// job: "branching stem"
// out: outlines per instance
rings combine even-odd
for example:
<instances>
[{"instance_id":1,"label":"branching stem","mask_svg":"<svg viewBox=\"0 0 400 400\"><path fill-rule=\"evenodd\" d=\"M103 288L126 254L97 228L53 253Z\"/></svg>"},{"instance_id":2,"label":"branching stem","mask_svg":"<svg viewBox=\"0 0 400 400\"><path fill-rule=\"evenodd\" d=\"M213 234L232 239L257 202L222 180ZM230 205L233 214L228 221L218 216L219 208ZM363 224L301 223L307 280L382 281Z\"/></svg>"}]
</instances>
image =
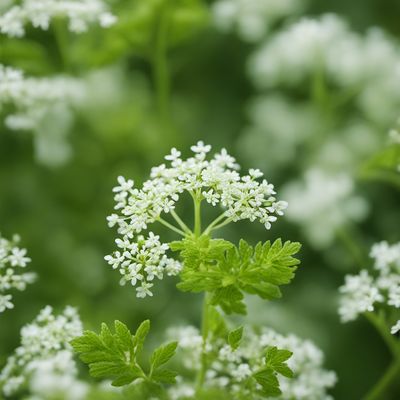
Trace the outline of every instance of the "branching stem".
<instances>
[{"instance_id":1,"label":"branching stem","mask_svg":"<svg viewBox=\"0 0 400 400\"><path fill-rule=\"evenodd\" d=\"M185 232L173 225L168 222L162 218L161 217L157 217L159 218L155 219L163 225L175 232L182 236L185 236L186 234Z\"/></svg>"},{"instance_id":2,"label":"branching stem","mask_svg":"<svg viewBox=\"0 0 400 400\"><path fill-rule=\"evenodd\" d=\"M191 231L189 227L184 223L177 213L173 210L171 210L171 214L172 216L178 224L182 229L184 231L189 234L191 233Z\"/></svg>"},{"instance_id":3,"label":"branching stem","mask_svg":"<svg viewBox=\"0 0 400 400\"><path fill-rule=\"evenodd\" d=\"M396 339L391 335L385 322L382 315L377 315L371 312L364 314L367 319L375 328L379 333L393 355L394 359L392 363L380 379L367 394L364 398L364 400L378 400L383 399L388 390L400 373L400 346Z\"/></svg>"}]
</instances>

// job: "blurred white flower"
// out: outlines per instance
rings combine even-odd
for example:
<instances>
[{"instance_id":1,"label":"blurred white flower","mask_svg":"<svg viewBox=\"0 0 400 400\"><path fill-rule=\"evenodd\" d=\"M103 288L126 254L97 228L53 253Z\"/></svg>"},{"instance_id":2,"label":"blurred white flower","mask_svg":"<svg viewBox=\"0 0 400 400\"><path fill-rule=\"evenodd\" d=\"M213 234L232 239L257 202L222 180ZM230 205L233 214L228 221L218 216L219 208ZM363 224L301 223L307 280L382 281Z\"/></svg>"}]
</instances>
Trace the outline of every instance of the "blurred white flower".
<instances>
[{"instance_id":1,"label":"blurred white flower","mask_svg":"<svg viewBox=\"0 0 400 400\"><path fill-rule=\"evenodd\" d=\"M343 96L349 96L353 98L357 107L371 119L379 123L385 123L397 115L400 104L400 46L377 28L372 28L364 34L359 34L351 30L343 19L333 14L327 14L317 18L303 18L287 26L285 30L280 30L259 48L249 62L249 74L257 86L261 88L270 88L278 85L293 86L298 86L308 80L310 89L316 76L323 79L326 85L334 84L336 93L340 89Z\"/></svg>"},{"instance_id":2,"label":"blurred white flower","mask_svg":"<svg viewBox=\"0 0 400 400\"><path fill-rule=\"evenodd\" d=\"M0 64L0 106L7 104L13 105L17 111L17 113L14 118L9 118L6 122L10 129L19 129L23 128L34 129L42 118L46 108L51 106L58 102L69 104L75 104L83 100L85 92L83 84L77 79L60 76L49 78L33 78L25 77L22 71L17 69Z\"/></svg>"},{"instance_id":3,"label":"blurred white flower","mask_svg":"<svg viewBox=\"0 0 400 400\"><path fill-rule=\"evenodd\" d=\"M52 19L61 17L68 19L68 27L71 32L80 33L87 31L90 24L97 23L102 27L106 28L112 25L116 22L116 17L108 11L105 3L101 0L23 0L20 4L11 6L7 11L3 9L3 13L0 17L0 32L12 37L21 37L25 35L25 25L30 23L33 27L48 30Z\"/></svg>"},{"instance_id":4,"label":"blurred white flower","mask_svg":"<svg viewBox=\"0 0 400 400\"><path fill-rule=\"evenodd\" d=\"M282 191L285 197L290 202L291 206L288 210L287 215L288 219L298 224L310 241L311 244L318 248L325 247L331 244L335 237L337 230L349 221L360 221L365 218L368 212L368 205L364 199L353 194L354 188L353 182L349 176L345 174L331 174L319 169L313 169L306 172L302 181L297 181L287 184Z\"/></svg>"},{"instance_id":5,"label":"blurred white flower","mask_svg":"<svg viewBox=\"0 0 400 400\"><path fill-rule=\"evenodd\" d=\"M235 30L242 39L248 41L256 41L262 39L274 23L285 17L299 12L307 1L301 0L220 0L212 5L212 12L214 21L217 28L224 32L228 31Z\"/></svg>"},{"instance_id":6,"label":"blurred white flower","mask_svg":"<svg viewBox=\"0 0 400 400\"><path fill-rule=\"evenodd\" d=\"M248 115L249 123L245 128L243 133L239 139L238 147L243 155L250 161L254 162L268 170L273 171L286 164L289 164L297 156L297 152L300 146L312 138L315 133L319 131L321 124L321 118L319 113L310 105L294 102L281 96L272 94L267 96L260 96L253 99L250 103L248 109Z\"/></svg>"},{"instance_id":7,"label":"blurred white flower","mask_svg":"<svg viewBox=\"0 0 400 400\"><path fill-rule=\"evenodd\" d=\"M10 114L5 117L5 125L12 130L32 130L34 134L35 151L37 157L43 164L52 165L62 164L70 157L71 151L66 140L66 135L73 121L72 108L81 104L86 95L85 84L78 79L61 76L46 78L30 78L23 75L22 71L0 64L0 107L10 104L13 108Z\"/></svg>"}]
</instances>

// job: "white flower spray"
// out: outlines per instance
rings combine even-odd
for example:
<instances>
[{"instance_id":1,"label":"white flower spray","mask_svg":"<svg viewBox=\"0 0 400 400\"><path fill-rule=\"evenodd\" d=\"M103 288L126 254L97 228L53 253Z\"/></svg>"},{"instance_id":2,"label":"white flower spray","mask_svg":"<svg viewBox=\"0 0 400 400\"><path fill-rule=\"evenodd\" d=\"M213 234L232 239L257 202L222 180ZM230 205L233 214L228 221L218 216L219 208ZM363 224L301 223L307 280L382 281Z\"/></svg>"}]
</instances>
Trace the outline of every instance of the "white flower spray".
<instances>
[{"instance_id":1,"label":"white flower spray","mask_svg":"<svg viewBox=\"0 0 400 400\"><path fill-rule=\"evenodd\" d=\"M73 353L69 343L74 338L82 333L82 324L76 310L69 306L59 315L54 315L52 307L46 306L39 314L33 322L23 327L21 331L21 344L8 359L6 364L0 374L0 387L5 396L17 395L22 388L29 388L30 393L41 398L51 398L60 394L70 393L65 398L69 400L84 399L89 386L77 380L78 371L73 358Z\"/></svg>"},{"instance_id":2,"label":"white flower spray","mask_svg":"<svg viewBox=\"0 0 400 400\"><path fill-rule=\"evenodd\" d=\"M28 264L32 260L26 255L28 250L18 247L20 239L18 235L15 235L11 241L10 241L0 236L0 313L4 312L7 309L15 308L12 300L12 296L9 292L13 290L17 290L21 291L25 290L26 286L34 282L36 278L36 274L31 272L24 272Z\"/></svg>"},{"instance_id":3,"label":"white flower spray","mask_svg":"<svg viewBox=\"0 0 400 400\"><path fill-rule=\"evenodd\" d=\"M361 314L374 312L379 305L385 305L395 313L400 307L400 243L390 245L385 241L373 245L370 255L374 260L374 271L370 273L366 270L362 270L358 275L347 275L345 279L345 284L339 289L341 293L339 313L343 322L347 322L355 319ZM391 327L391 333L394 334L400 330L400 321L398 321Z\"/></svg>"},{"instance_id":4,"label":"white flower spray","mask_svg":"<svg viewBox=\"0 0 400 400\"><path fill-rule=\"evenodd\" d=\"M190 148L195 155L185 160L181 159L181 152L173 148L165 158L171 165L162 164L152 169L150 179L144 182L140 189L134 187L134 181L118 177L119 186L114 188L117 212L108 217L109 227L117 225L120 236L116 241L119 250L104 258L115 269L119 269L122 276L121 284L129 282L134 286L141 284L136 288L138 297L150 296L154 278L162 279L164 275L178 275L182 268L180 262L167 256L168 244L161 243L159 236L150 231L145 235L151 224L158 222L182 236L190 235L192 232L175 211L175 206L184 192L188 192L194 201L195 213L196 234L200 234L201 227L198 223L201 203L203 200L212 206L221 206L224 210L203 232L207 234L230 223L245 219L262 222L268 230L278 216L282 215L287 206L286 202L276 200L274 186L265 180L259 181L263 174L258 169L250 169L248 175L241 176L237 171L239 167L234 158L223 149L208 161L207 156L212 147L200 141ZM177 225L164 219L163 214L169 214Z\"/></svg>"},{"instance_id":5,"label":"white flower spray","mask_svg":"<svg viewBox=\"0 0 400 400\"><path fill-rule=\"evenodd\" d=\"M25 35L25 25L30 24L34 27L39 29L48 30L52 19L57 18L66 18L68 21L68 27L71 32L80 33L87 31L90 24L96 23L105 29L116 22L116 17L108 11L105 3L101 0L23 0L21 4L13 5L0 16L0 32L12 37L21 37Z\"/></svg>"}]
</instances>

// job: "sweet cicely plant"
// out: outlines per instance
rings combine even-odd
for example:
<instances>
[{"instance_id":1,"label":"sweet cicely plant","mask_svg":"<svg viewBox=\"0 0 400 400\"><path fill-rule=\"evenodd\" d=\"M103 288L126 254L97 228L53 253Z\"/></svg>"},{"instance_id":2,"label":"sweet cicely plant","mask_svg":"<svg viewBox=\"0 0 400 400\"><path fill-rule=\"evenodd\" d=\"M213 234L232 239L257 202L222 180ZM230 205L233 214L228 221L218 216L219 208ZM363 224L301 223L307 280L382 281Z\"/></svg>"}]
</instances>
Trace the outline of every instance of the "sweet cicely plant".
<instances>
[{"instance_id":1,"label":"sweet cicely plant","mask_svg":"<svg viewBox=\"0 0 400 400\"><path fill-rule=\"evenodd\" d=\"M159 398L184 399L195 398L258 399L281 395L280 380L293 377L293 372L288 365L292 352L265 340L251 351L241 350L244 328L240 327L233 329L222 314L246 314L245 294L257 295L267 300L281 297L280 286L291 282L299 261L293 256L300 250L300 244L281 240L261 242L254 247L242 239L238 245L216 236L220 228L240 220L260 221L268 230L287 207L287 203L276 199L273 185L261 179L263 175L258 169L250 169L247 175L240 175L238 163L224 149L209 159L210 146L200 142L191 147L193 155L186 159L181 159L181 152L173 148L165 158L168 163L152 168L149 179L138 189L132 180L119 177L115 193L115 213L108 217L109 227L117 226L119 237L115 240L118 250L104 258L121 276L121 284L129 283L136 288L137 298L153 296L155 280L166 276L179 276L178 289L187 292L204 293L200 334L191 336L197 345L195 375L188 379L189 371L182 376L164 366L174 355L180 338L176 336L173 341L156 349L152 354L148 363L144 362L141 355L144 341L150 327L150 321L143 322L134 335L119 321L115 321L115 334L104 323L100 333L88 332L71 343L85 363L89 364L92 377L112 379L114 386L125 386L131 398ZM185 197L191 198L193 203L193 221L185 221L178 215L178 204L185 201ZM156 233L157 223L179 236L179 240L165 244ZM222 210L213 220L207 222L204 211L208 207L221 206ZM331 375L321 386L321 398L325 398L325 389L335 382ZM302 371L294 371L297 376Z\"/></svg>"}]
</instances>

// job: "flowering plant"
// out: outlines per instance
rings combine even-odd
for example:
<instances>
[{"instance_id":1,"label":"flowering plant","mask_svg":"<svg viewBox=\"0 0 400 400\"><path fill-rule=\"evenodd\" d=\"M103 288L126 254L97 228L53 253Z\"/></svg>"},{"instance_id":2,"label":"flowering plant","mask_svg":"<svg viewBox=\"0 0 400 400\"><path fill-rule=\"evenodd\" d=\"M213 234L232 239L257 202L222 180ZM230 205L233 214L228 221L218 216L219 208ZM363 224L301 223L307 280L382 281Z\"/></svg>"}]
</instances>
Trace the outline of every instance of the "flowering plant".
<instances>
[{"instance_id":1,"label":"flowering plant","mask_svg":"<svg viewBox=\"0 0 400 400\"><path fill-rule=\"evenodd\" d=\"M134 335L119 321L115 321L115 334L104 324L99 335L89 331L71 342L85 363L89 364L91 376L112 379L113 385L134 388L144 399L146 392L173 399L201 398L212 395L216 398L228 398L251 399L281 396L288 399L294 393L306 390L303 381L307 379L295 362L291 363L292 351L280 347L297 347L265 330L259 337L253 332L250 341L244 334L244 327L232 329L222 314L246 314L245 292L268 300L281 297L280 286L291 282L299 261L294 257L301 247L299 243L281 240L261 242L254 247L242 239L238 246L224 239L214 237L216 231L230 223L242 220L259 221L268 229L287 207L287 203L276 199L273 185L264 180L258 181L263 175L260 170L250 169L248 175L240 176L237 161L224 150L207 159L212 147L200 141L190 148L194 154L185 160L181 158L181 152L173 148L165 158L170 165L161 164L151 170L150 179L144 182L141 188L135 188L133 180L120 177L114 190L117 212L108 217L109 227L117 226L119 236L116 240L118 250L105 258L113 269L119 269L122 285L129 283L136 288L137 298L153 296L154 278L163 279L164 275L179 275L180 281L177 286L181 291L204 292L201 333L194 328L171 330L169 336L176 340L158 348L153 352L147 369L143 365L140 355L150 325L148 321L143 322ZM184 366L191 359L192 380L184 379L175 372L163 367L174 355L178 345L191 351L190 357L184 359ZM335 383L334 373L315 372L327 377L308 388L304 398L310 393L316 398L325 398L327 388ZM186 193L193 201L193 229L179 217L178 208ZM155 222L181 236L180 240L167 243L161 242L160 237L148 229ZM222 207L222 212L205 226L203 204ZM312 353L318 354L318 350L310 344L310 368L319 369L322 359L319 354L314 362ZM286 382L295 375L299 384L292 386ZM178 253L178 258L174 258L171 253ZM287 389L282 393L281 384Z\"/></svg>"}]
</instances>

